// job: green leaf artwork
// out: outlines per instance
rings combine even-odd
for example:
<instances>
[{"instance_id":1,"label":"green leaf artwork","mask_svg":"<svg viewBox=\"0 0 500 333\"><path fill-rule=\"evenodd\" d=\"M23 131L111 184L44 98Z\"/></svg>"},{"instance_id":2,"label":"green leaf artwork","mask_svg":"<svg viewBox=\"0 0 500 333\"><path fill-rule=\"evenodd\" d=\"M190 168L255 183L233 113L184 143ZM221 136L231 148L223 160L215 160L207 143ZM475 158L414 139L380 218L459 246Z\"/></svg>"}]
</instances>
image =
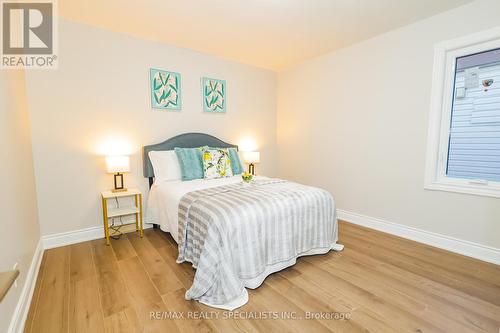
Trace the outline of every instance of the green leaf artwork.
<instances>
[{"instance_id":1,"label":"green leaf artwork","mask_svg":"<svg viewBox=\"0 0 500 333\"><path fill-rule=\"evenodd\" d=\"M203 103L203 108L204 112L217 113L226 113L226 80L221 80L203 77L201 81L202 85Z\"/></svg>"},{"instance_id":2,"label":"green leaf artwork","mask_svg":"<svg viewBox=\"0 0 500 333\"><path fill-rule=\"evenodd\" d=\"M150 69L150 76L151 98L152 107L157 109L176 110L181 110L181 79L179 73L156 69Z\"/></svg>"}]
</instances>

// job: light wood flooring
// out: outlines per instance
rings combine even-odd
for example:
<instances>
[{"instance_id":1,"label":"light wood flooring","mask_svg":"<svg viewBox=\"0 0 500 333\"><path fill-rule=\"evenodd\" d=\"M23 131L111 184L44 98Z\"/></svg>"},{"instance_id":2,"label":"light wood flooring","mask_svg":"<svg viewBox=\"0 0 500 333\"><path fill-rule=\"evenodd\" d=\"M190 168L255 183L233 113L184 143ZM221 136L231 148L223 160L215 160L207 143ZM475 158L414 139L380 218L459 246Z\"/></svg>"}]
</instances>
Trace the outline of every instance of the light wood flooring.
<instances>
[{"instance_id":1,"label":"light wood flooring","mask_svg":"<svg viewBox=\"0 0 500 333\"><path fill-rule=\"evenodd\" d=\"M143 240L133 233L112 242L112 246L106 246L103 239L45 251L37 283L24 332L56 333L61 332L262 332L489 332L499 333L500 321L500 267L340 221L340 242L346 246L344 252L300 258L295 266L269 276L258 290L249 290L249 302L237 311L238 318L226 319L229 313L211 308L194 301L186 301L183 296L192 283L194 271L189 264L176 264L176 245L171 236L156 229L146 230ZM150 319L152 311L161 313L182 314L185 318L158 320ZM350 320L337 320L325 317L334 312L348 313ZM293 317L304 317L306 312L325 313L322 318L298 320ZM269 311L268 316L289 316L284 319L244 318L264 315L263 311ZM186 319L189 314L220 319Z\"/></svg>"}]
</instances>

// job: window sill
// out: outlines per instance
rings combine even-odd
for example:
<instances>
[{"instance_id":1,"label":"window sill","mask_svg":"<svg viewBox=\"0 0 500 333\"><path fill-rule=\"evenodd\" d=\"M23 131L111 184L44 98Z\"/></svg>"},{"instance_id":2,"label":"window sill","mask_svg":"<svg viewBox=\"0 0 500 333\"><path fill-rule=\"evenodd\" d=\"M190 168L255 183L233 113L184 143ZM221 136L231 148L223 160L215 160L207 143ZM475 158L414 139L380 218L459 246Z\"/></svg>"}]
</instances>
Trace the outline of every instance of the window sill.
<instances>
[{"instance_id":1,"label":"window sill","mask_svg":"<svg viewBox=\"0 0 500 333\"><path fill-rule=\"evenodd\" d=\"M424 185L424 189L428 190L432 190L452 192L480 196L486 196L491 197L500 198L500 186L496 185L487 185L471 184L467 181L456 181L446 179L448 180L430 182Z\"/></svg>"}]
</instances>

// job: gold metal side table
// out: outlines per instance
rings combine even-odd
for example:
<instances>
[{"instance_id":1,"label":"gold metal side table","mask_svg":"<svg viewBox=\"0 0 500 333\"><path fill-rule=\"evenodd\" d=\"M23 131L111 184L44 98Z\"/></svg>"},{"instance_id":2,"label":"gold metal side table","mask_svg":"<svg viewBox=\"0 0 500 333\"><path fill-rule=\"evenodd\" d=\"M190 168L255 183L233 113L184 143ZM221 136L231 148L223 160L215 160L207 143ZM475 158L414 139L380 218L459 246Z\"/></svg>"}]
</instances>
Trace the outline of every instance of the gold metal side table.
<instances>
[{"instance_id":1,"label":"gold metal side table","mask_svg":"<svg viewBox=\"0 0 500 333\"><path fill-rule=\"evenodd\" d=\"M131 215L135 215L135 227L136 232L139 232L140 237L143 237L143 218L142 193L137 189L128 189L128 190L120 192L105 191L101 193L102 201L103 219L104 231L107 245L110 245L110 237L123 234L120 229L125 226L134 224L134 222L132 223L121 224L117 226L113 226L112 230L114 233L110 235L109 219ZM122 207L118 206L115 208L108 208L108 199L115 199L118 203L118 198L122 198L124 197L134 197L135 205Z\"/></svg>"}]
</instances>

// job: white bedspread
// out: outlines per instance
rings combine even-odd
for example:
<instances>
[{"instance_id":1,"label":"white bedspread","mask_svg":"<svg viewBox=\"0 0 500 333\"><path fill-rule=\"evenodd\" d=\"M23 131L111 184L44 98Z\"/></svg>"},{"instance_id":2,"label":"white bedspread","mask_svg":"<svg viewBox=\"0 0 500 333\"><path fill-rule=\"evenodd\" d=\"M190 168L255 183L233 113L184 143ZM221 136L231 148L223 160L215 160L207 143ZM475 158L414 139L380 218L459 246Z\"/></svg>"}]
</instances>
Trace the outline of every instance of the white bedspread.
<instances>
[{"instance_id":1,"label":"white bedspread","mask_svg":"<svg viewBox=\"0 0 500 333\"><path fill-rule=\"evenodd\" d=\"M297 258L301 256L326 253L331 250L342 250L343 246L337 243L338 235L338 227L334 202L332 196L325 190L279 179L265 179L246 184L234 184L190 192L182 197L179 207L179 254L177 262L191 262L196 270L193 284L186 293L186 299L194 299L212 307L233 310L246 303L248 299L247 288L256 289L269 274L295 264Z\"/></svg>"}]
</instances>

